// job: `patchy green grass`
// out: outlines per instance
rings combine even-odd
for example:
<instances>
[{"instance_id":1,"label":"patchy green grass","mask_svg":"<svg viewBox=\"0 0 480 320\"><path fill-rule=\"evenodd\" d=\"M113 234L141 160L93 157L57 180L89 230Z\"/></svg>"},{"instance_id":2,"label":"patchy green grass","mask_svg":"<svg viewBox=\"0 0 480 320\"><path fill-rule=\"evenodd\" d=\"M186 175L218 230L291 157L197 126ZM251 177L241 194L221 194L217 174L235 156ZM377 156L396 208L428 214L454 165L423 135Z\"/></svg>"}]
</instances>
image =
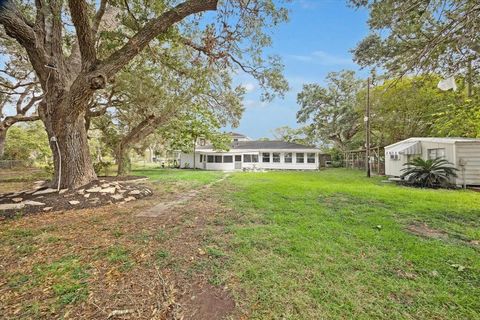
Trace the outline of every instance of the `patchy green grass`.
<instances>
[{"instance_id":1,"label":"patchy green grass","mask_svg":"<svg viewBox=\"0 0 480 320\"><path fill-rule=\"evenodd\" d=\"M251 319L480 319L480 248L476 241L480 240L480 194L467 191L413 189L380 182L382 178L365 179L362 172L337 169L319 172L274 172L233 174L220 191L227 199L226 204L234 208L236 213L228 216L223 221L230 235L223 245L231 259L223 270L224 275L230 276L239 302ZM437 237L427 234L414 234L406 229L412 226L425 226L441 235ZM220 252L208 250L211 255L220 256Z\"/></svg>"},{"instance_id":2,"label":"patchy green grass","mask_svg":"<svg viewBox=\"0 0 480 320\"><path fill-rule=\"evenodd\" d=\"M84 264L76 256L68 255L56 261L49 263L43 263L35 264L32 268L32 272L27 274L17 273L11 274L8 284L12 290L21 291L26 291L36 287L43 283L49 283L51 287L55 303L52 308L60 308L65 305L83 301L87 298L88 294L87 280L89 276L88 270L88 266ZM30 306L26 306L28 313L37 309L36 304Z\"/></svg>"},{"instance_id":3,"label":"patchy green grass","mask_svg":"<svg viewBox=\"0 0 480 320\"><path fill-rule=\"evenodd\" d=\"M111 247L105 252L105 255L108 261L113 264L118 265L120 270L123 271L127 271L131 269L134 265L135 264L130 255L130 251L126 248L122 246L116 245L115 245Z\"/></svg>"}]
</instances>

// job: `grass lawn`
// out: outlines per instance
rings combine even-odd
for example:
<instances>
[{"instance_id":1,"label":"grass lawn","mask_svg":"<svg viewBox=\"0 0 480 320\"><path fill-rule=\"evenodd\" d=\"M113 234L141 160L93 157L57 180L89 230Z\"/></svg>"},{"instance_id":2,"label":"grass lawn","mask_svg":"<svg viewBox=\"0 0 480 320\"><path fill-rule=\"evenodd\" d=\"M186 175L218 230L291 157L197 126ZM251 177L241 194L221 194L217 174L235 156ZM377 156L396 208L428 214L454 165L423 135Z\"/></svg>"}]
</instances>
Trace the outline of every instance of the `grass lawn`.
<instances>
[{"instance_id":1,"label":"grass lawn","mask_svg":"<svg viewBox=\"0 0 480 320\"><path fill-rule=\"evenodd\" d=\"M223 172L213 171L208 171L185 169L170 169L148 168L134 168L131 173L133 175L145 176L149 177L151 181L166 182L178 182L182 183L185 182L191 185L198 185L207 184L215 181L221 178L224 174Z\"/></svg>"},{"instance_id":2,"label":"grass lawn","mask_svg":"<svg viewBox=\"0 0 480 320\"><path fill-rule=\"evenodd\" d=\"M425 190L401 187L381 182L381 178L365 179L362 172L337 169L314 173L304 172L276 172L235 174L223 185L226 204L235 208L236 214L225 217L222 223L229 227L229 241L216 240L231 257L224 269L223 276L236 293L238 302L251 319L480 319L480 199L480 194L468 191Z\"/></svg>"},{"instance_id":3,"label":"grass lawn","mask_svg":"<svg viewBox=\"0 0 480 320\"><path fill-rule=\"evenodd\" d=\"M0 227L0 319L106 319L113 310L131 310L125 317L133 319L165 318L204 319L220 319L219 314L229 314L231 319L480 319L480 193L465 191L413 189L380 182L382 178L365 179L362 172L337 169L318 172L290 172L234 173L187 203L176 207L156 218L138 217L139 213L161 202L175 201L189 191L217 180L225 173L200 171L136 168L132 174L149 176L154 196L125 204L61 212L51 212L2 221Z\"/></svg>"}]
</instances>

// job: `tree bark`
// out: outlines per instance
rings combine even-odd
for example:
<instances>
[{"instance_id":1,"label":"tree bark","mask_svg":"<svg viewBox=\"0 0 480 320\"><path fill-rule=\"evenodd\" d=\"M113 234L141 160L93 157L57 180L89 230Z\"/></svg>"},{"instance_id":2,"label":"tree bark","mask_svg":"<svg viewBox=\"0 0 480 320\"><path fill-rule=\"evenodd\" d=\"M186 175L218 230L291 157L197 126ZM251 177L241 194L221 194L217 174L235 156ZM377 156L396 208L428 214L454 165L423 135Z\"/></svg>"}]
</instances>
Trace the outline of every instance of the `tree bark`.
<instances>
[{"instance_id":1,"label":"tree bark","mask_svg":"<svg viewBox=\"0 0 480 320\"><path fill-rule=\"evenodd\" d=\"M86 0L68 0L71 18L77 35L70 57L64 55L64 46L62 2L52 2L46 5L44 1L35 1L36 14L34 23L25 17L17 7L16 2L11 0L0 3L0 23L8 36L16 40L25 50L40 82L45 96L39 107L39 115L45 125L54 159L55 173L51 184L63 188L77 188L96 179L88 147L85 120L88 104L95 90L105 88L107 80L115 75L147 46L150 41L159 35L168 31L171 26L193 14L216 9L218 0L187 0L168 10L148 22L120 48L103 61L96 59L95 37L106 3L102 0L101 9L97 14L92 28ZM123 147L128 150L126 142Z\"/></svg>"},{"instance_id":2,"label":"tree bark","mask_svg":"<svg viewBox=\"0 0 480 320\"><path fill-rule=\"evenodd\" d=\"M0 129L0 160L3 157L5 149L5 145L6 139L7 130Z\"/></svg>"},{"instance_id":3,"label":"tree bark","mask_svg":"<svg viewBox=\"0 0 480 320\"><path fill-rule=\"evenodd\" d=\"M97 179L89 151L87 136L87 131L85 125L85 111L79 114L70 112L66 104L76 104L76 107L81 107L87 111L88 99L88 95L85 95L83 99L79 100L68 98L62 103L62 99L54 99L49 101L39 109L40 116L45 126L50 143L54 162L55 173L52 180L52 187L68 188L75 189ZM67 97L72 96L67 94Z\"/></svg>"},{"instance_id":4,"label":"tree bark","mask_svg":"<svg viewBox=\"0 0 480 320\"><path fill-rule=\"evenodd\" d=\"M128 153L129 149L121 146L117 149L116 156L116 161L118 166L117 171L117 175L120 176L124 176L129 173L130 169L130 161Z\"/></svg>"}]
</instances>

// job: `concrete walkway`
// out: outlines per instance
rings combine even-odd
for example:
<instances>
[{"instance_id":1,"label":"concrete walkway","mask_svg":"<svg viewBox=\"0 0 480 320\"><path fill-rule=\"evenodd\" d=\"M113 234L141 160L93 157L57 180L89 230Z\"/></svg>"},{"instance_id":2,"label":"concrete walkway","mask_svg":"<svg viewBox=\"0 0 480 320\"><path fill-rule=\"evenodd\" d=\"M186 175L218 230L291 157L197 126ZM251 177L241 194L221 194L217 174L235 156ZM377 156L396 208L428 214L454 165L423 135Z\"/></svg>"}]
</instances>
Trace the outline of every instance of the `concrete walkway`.
<instances>
[{"instance_id":1,"label":"concrete walkway","mask_svg":"<svg viewBox=\"0 0 480 320\"><path fill-rule=\"evenodd\" d=\"M166 202L161 202L147 210L138 214L137 217L159 217L164 216L165 213L171 212L172 209L180 207L184 205L189 201L197 196L202 192L208 189L215 184L224 181L229 175L228 173L221 178L213 182L206 185L199 189L192 190L184 194L179 198L175 200Z\"/></svg>"}]
</instances>

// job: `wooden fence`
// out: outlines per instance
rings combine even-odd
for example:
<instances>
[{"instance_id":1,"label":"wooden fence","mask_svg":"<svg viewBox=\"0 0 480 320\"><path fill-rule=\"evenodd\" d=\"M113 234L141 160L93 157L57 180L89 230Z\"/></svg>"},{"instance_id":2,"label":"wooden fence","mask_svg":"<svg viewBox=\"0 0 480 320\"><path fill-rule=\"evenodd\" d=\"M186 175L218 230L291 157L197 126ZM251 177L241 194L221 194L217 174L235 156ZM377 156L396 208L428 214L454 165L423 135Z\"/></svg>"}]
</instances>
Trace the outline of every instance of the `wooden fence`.
<instances>
[{"instance_id":1,"label":"wooden fence","mask_svg":"<svg viewBox=\"0 0 480 320\"><path fill-rule=\"evenodd\" d=\"M366 149L360 149L358 150L351 150L344 153L344 157L343 162L345 168L360 169L366 169ZM370 148L370 168L372 174L383 175L385 174L385 163L384 148L382 147Z\"/></svg>"}]
</instances>

